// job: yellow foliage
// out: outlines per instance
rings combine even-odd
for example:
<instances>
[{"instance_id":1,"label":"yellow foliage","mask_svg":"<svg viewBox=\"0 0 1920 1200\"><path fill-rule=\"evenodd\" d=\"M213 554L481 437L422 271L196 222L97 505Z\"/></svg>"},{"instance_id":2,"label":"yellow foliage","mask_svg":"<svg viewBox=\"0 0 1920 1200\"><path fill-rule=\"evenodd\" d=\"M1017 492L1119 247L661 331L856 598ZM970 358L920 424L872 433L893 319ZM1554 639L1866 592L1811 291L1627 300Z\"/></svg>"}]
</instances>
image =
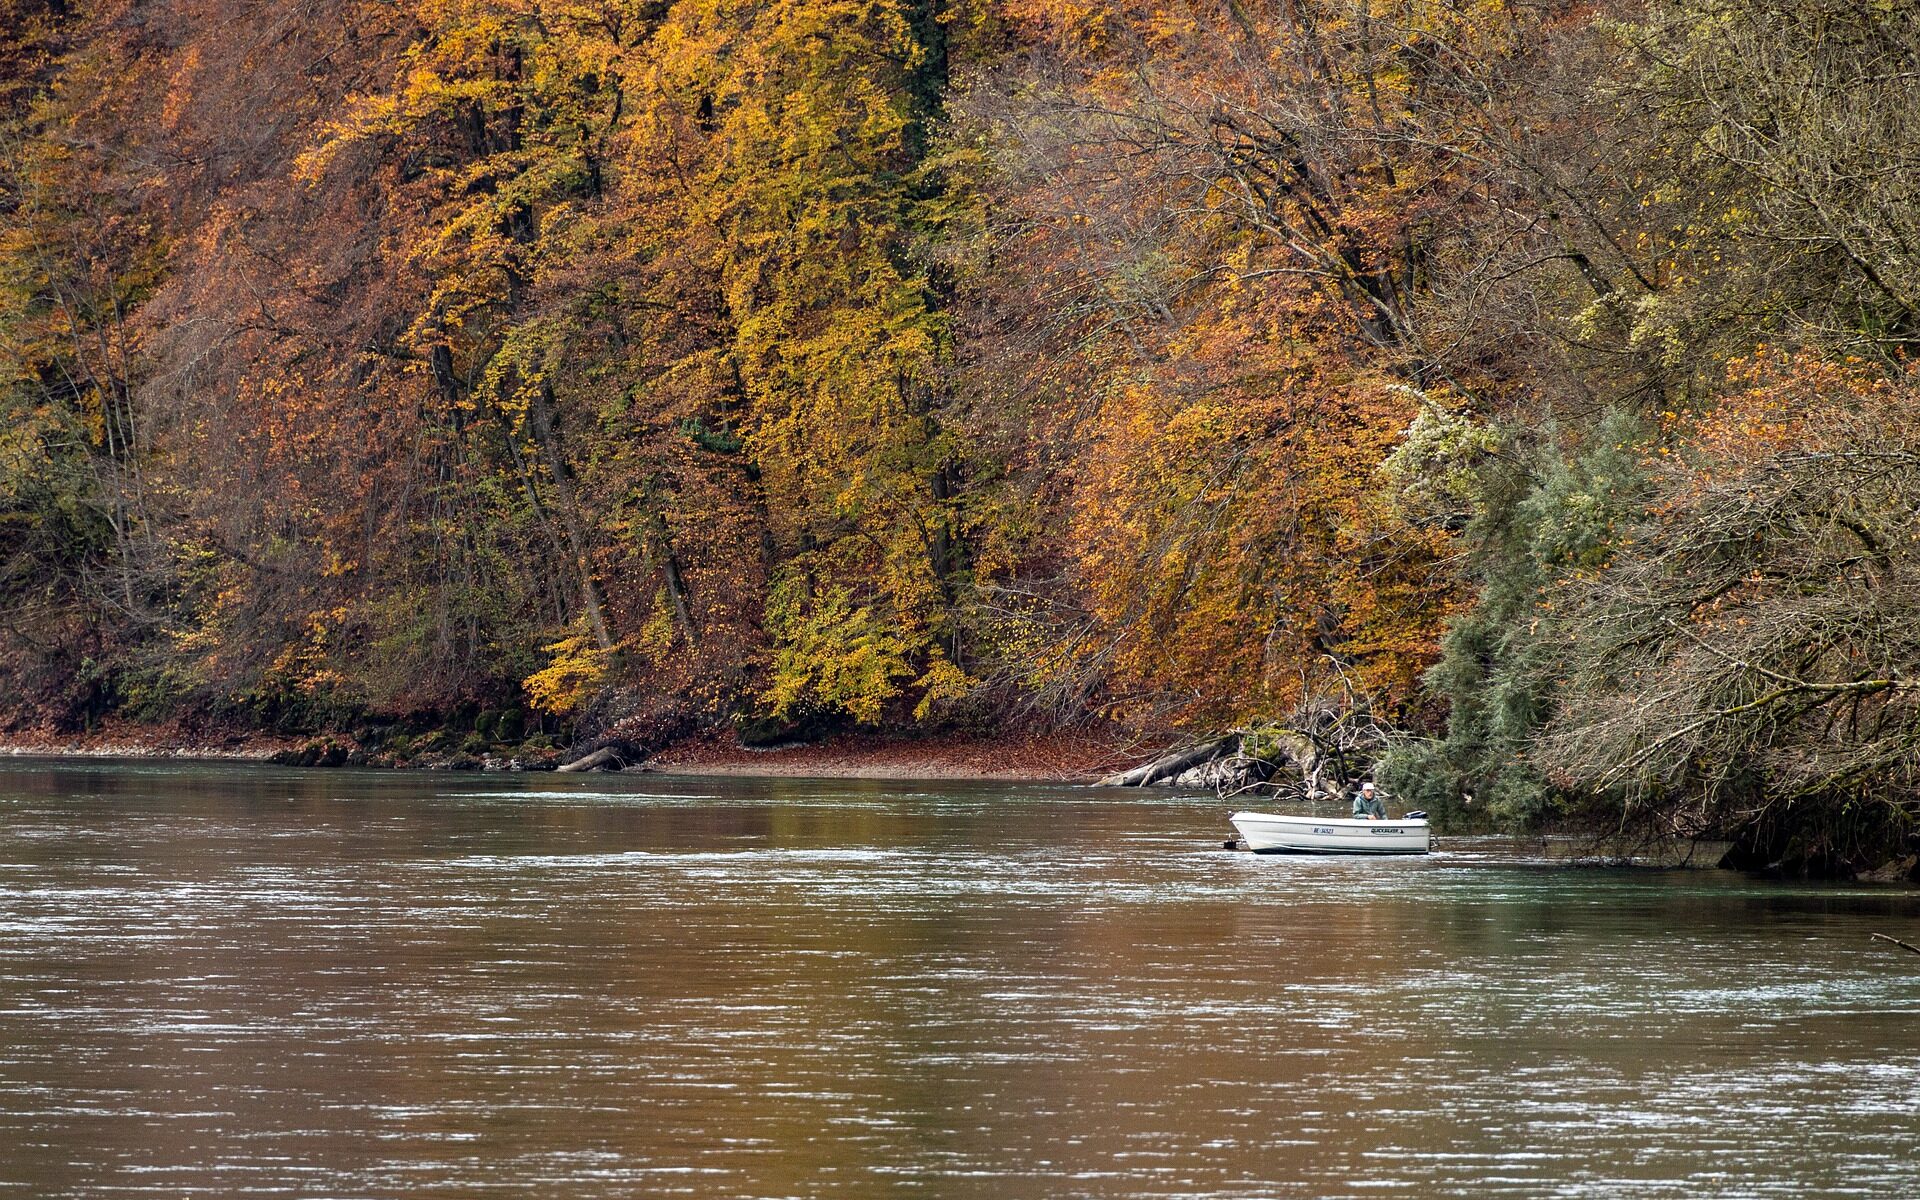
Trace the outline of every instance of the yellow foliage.
<instances>
[{"instance_id":1,"label":"yellow foliage","mask_svg":"<svg viewBox=\"0 0 1920 1200\"><path fill-rule=\"evenodd\" d=\"M598 692L606 680L612 663L613 652L602 650L591 636L583 632L573 634L543 646L544 652L551 656L547 667L524 679L521 683L534 707L563 716L574 713Z\"/></svg>"},{"instance_id":2,"label":"yellow foliage","mask_svg":"<svg viewBox=\"0 0 1920 1200\"><path fill-rule=\"evenodd\" d=\"M816 596L795 573L775 584L767 608L776 643L772 679L762 698L774 715L786 719L807 708L844 711L864 724L878 724L889 701L898 693L897 681L913 675L907 661L908 646L870 605L857 605L848 587L831 587Z\"/></svg>"},{"instance_id":3,"label":"yellow foliage","mask_svg":"<svg viewBox=\"0 0 1920 1200\"><path fill-rule=\"evenodd\" d=\"M914 687L923 693L913 712L917 721L926 721L939 702L963 699L979 686L980 681L968 675L943 655L938 655L933 660L926 672L914 682Z\"/></svg>"}]
</instances>

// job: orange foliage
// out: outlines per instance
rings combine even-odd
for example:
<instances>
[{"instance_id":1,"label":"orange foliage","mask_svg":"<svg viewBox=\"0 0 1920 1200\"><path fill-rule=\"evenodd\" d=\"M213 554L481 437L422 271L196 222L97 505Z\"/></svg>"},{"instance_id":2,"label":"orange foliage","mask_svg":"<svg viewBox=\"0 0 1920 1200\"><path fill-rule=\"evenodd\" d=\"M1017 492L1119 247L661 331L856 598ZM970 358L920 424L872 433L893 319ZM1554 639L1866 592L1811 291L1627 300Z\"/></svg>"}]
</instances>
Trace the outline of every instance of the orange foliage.
<instances>
[{"instance_id":1,"label":"orange foliage","mask_svg":"<svg viewBox=\"0 0 1920 1200\"><path fill-rule=\"evenodd\" d=\"M1050 307L1083 313L1070 332L1084 347L1074 372L1043 361L1035 386L1056 395L1057 438L1079 445L1061 540L1076 563L1091 624L1072 628L1073 653L1122 711L1218 721L1283 710L1337 669L1389 704L1408 704L1455 600L1440 568L1448 537L1398 518L1377 470L1420 408L1428 367L1421 329L1422 274L1472 185L1465 160L1431 135L1440 113L1461 102L1415 68L1442 41L1483 56L1508 54L1514 35L1499 6L1407 6L1324 0L1302 5L1088 6L1028 1L1005 6L1010 18L1058 47L1057 90L993 93L974 101L976 119L1022 149L1008 161L1009 198L1026 222L1006 248Z\"/></svg>"}]
</instances>

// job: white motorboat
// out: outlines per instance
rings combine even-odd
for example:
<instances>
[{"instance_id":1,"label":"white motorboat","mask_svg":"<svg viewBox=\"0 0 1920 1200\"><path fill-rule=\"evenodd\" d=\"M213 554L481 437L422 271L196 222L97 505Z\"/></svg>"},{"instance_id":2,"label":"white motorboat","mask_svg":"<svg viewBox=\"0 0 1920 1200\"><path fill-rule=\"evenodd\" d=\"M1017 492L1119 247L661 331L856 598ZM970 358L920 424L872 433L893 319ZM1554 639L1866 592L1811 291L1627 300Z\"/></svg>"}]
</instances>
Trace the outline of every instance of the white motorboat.
<instances>
[{"instance_id":1,"label":"white motorboat","mask_svg":"<svg viewBox=\"0 0 1920 1200\"><path fill-rule=\"evenodd\" d=\"M1229 818L1250 849L1257 853L1363 854L1424 854L1430 852L1430 828L1423 812L1400 820L1331 818L1240 812Z\"/></svg>"}]
</instances>

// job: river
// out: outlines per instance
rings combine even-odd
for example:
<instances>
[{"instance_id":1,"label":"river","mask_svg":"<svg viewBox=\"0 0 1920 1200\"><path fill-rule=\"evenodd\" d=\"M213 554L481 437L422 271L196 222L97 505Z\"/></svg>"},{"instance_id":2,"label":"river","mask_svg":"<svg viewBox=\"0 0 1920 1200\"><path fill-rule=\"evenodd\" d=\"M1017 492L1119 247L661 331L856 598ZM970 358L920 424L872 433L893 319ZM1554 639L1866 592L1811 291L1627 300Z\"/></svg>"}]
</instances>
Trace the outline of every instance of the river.
<instances>
[{"instance_id":1,"label":"river","mask_svg":"<svg viewBox=\"0 0 1920 1200\"><path fill-rule=\"evenodd\" d=\"M1428 859L1304 859L1229 852L1220 802L1061 787L634 776L564 777L296 771L248 766L0 760L0 1196L665 1197L1920 1196L1920 958L1867 938L1875 930L1919 941L1920 896L1899 887L1782 885L1715 872L1600 869L1533 862L1500 843L1444 840Z\"/></svg>"}]
</instances>

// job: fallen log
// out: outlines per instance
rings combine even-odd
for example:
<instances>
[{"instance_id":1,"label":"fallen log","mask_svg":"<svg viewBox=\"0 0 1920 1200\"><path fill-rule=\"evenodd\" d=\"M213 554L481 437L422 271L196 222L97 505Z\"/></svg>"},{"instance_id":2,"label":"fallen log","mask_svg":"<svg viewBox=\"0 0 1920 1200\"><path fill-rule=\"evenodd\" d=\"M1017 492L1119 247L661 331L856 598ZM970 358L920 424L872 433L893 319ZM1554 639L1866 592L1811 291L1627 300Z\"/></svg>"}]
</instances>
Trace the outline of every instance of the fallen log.
<instances>
[{"instance_id":1,"label":"fallen log","mask_svg":"<svg viewBox=\"0 0 1920 1200\"><path fill-rule=\"evenodd\" d=\"M1175 752L1123 773L1108 776L1099 781L1099 785L1129 787L1152 786L1170 780L1191 768L1220 757L1238 747L1239 739L1237 735L1231 735Z\"/></svg>"},{"instance_id":2,"label":"fallen log","mask_svg":"<svg viewBox=\"0 0 1920 1200\"><path fill-rule=\"evenodd\" d=\"M601 769L617 772L627 764L614 747L602 747L578 759L555 768L556 773L584 772Z\"/></svg>"}]
</instances>

